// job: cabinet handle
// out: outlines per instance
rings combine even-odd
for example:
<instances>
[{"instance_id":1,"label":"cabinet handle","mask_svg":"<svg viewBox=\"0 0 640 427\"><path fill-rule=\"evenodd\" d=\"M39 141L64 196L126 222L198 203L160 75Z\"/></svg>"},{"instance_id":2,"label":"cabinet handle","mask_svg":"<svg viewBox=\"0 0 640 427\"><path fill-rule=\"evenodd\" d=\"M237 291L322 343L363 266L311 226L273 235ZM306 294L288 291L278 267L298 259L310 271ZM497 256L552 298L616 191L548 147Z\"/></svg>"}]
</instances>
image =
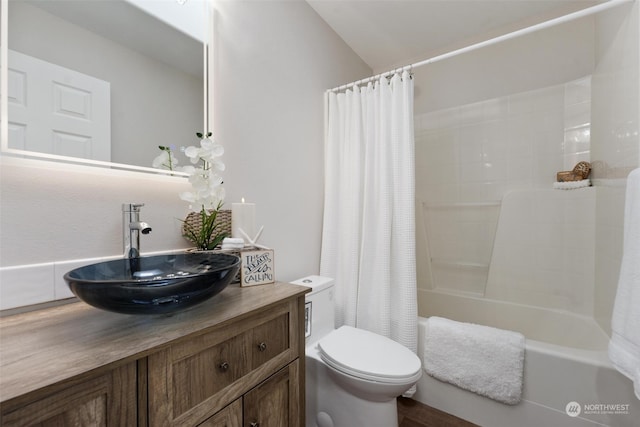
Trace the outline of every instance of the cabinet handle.
<instances>
[{"instance_id":1,"label":"cabinet handle","mask_svg":"<svg viewBox=\"0 0 640 427\"><path fill-rule=\"evenodd\" d=\"M257 422L252 422L248 425L251 427L259 427L259 423Z\"/></svg>"},{"instance_id":2,"label":"cabinet handle","mask_svg":"<svg viewBox=\"0 0 640 427\"><path fill-rule=\"evenodd\" d=\"M229 363L225 361L219 365L219 369L223 371L227 371L229 367Z\"/></svg>"},{"instance_id":3,"label":"cabinet handle","mask_svg":"<svg viewBox=\"0 0 640 427\"><path fill-rule=\"evenodd\" d=\"M258 347L259 351L264 352L267 348L267 346L265 342L262 342L258 344Z\"/></svg>"}]
</instances>

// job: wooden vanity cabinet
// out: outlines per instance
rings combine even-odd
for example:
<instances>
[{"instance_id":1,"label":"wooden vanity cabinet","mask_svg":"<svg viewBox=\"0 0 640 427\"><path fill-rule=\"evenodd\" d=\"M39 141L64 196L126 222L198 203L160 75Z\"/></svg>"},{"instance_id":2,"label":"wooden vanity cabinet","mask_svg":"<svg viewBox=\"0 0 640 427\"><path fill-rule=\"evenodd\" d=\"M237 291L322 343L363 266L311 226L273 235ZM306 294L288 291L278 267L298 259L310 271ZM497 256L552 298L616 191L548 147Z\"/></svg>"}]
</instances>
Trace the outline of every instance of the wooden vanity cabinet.
<instances>
[{"instance_id":1,"label":"wooden vanity cabinet","mask_svg":"<svg viewBox=\"0 0 640 427\"><path fill-rule=\"evenodd\" d=\"M101 312L81 304L0 319L3 345L0 349L0 426L71 426L160 427L164 426L243 427L304 427L304 288L287 284L277 283L255 289L227 288L217 302L212 302L173 317L148 318L120 316ZM69 333L69 324L77 325L83 335Z\"/></svg>"}]
</instances>

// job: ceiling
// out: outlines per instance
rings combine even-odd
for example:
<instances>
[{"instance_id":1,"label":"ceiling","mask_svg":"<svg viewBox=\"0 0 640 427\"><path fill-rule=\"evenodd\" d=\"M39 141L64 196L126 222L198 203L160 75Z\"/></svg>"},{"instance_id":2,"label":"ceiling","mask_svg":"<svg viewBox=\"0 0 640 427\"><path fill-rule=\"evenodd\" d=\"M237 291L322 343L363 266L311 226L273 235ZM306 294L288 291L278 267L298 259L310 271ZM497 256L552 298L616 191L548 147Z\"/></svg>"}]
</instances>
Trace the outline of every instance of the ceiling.
<instances>
[{"instance_id":1,"label":"ceiling","mask_svg":"<svg viewBox=\"0 0 640 427\"><path fill-rule=\"evenodd\" d=\"M519 29L603 2L593 0L306 0L348 45L377 73L413 63L442 53Z\"/></svg>"}]
</instances>

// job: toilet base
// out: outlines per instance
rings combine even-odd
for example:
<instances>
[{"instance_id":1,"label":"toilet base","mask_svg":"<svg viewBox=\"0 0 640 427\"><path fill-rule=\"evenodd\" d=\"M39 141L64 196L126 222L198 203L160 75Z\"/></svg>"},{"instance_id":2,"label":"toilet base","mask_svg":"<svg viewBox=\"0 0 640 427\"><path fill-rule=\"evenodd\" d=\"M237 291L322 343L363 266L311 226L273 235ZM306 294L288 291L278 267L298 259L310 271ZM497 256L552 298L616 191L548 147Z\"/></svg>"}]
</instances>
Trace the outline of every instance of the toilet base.
<instances>
[{"instance_id":1,"label":"toilet base","mask_svg":"<svg viewBox=\"0 0 640 427\"><path fill-rule=\"evenodd\" d=\"M331 379L328 368L313 348L307 348L306 365L306 427L398 427L397 408L397 402L395 397L387 401L371 401L351 394Z\"/></svg>"}]
</instances>

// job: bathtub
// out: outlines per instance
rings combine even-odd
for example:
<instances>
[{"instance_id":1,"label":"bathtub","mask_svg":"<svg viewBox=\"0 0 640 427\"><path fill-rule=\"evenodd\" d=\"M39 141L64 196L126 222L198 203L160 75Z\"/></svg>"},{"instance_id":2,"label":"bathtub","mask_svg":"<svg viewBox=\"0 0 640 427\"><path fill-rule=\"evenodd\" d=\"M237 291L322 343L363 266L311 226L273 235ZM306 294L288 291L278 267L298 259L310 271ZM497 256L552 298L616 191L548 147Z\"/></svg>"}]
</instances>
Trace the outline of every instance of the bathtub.
<instances>
[{"instance_id":1,"label":"bathtub","mask_svg":"<svg viewBox=\"0 0 640 427\"><path fill-rule=\"evenodd\" d=\"M509 406L435 379L425 373L417 384L416 400L479 425L490 427L589 426L636 427L640 425L640 403L634 395L631 381L614 369L607 358L608 337L593 319L564 312L431 290L419 290L420 316L437 316L522 332L527 339L526 348L523 399L518 405ZM426 317L419 317L419 330L418 354L421 358ZM573 402L580 404L580 413L577 417L567 415L567 406Z\"/></svg>"}]
</instances>

